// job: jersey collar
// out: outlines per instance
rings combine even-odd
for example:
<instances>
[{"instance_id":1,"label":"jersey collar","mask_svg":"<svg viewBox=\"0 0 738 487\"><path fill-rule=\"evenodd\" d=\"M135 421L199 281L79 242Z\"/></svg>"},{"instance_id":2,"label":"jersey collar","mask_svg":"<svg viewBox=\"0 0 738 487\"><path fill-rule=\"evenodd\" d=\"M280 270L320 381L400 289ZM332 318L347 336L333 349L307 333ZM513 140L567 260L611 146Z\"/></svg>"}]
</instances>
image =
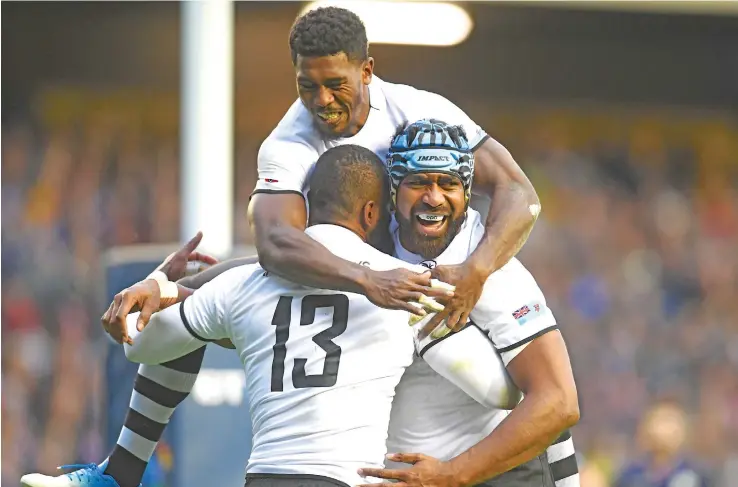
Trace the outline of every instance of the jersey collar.
<instances>
[{"instance_id":1,"label":"jersey collar","mask_svg":"<svg viewBox=\"0 0 738 487\"><path fill-rule=\"evenodd\" d=\"M366 243L356 233L344 227L330 224L317 224L306 228L305 233L309 236L323 245L335 255L339 249L355 245L363 245Z\"/></svg>"},{"instance_id":2,"label":"jersey collar","mask_svg":"<svg viewBox=\"0 0 738 487\"><path fill-rule=\"evenodd\" d=\"M372 79L369 85L370 103L370 109L379 110L384 110L386 107L386 100L383 89L383 81L377 76L373 74Z\"/></svg>"},{"instance_id":3,"label":"jersey collar","mask_svg":"<svg viewBox=\"0 0 738 487\"><path fill-rule=\"evenodd\" d=\"M339 140L343 143L351 143L354 141L360 141L363 136L361 135L368 132L371 133L371 125L376 124L378 120L374 120L379 116L374 112L385 110L386 108L386 100L382 86L384 82L374 74L372 80L368 86L370 99L370 108L367 120L362 128L355 134L348 137L344 137ZM357 145L364 145L360 143Z\"/></svg>"}]
</instances>

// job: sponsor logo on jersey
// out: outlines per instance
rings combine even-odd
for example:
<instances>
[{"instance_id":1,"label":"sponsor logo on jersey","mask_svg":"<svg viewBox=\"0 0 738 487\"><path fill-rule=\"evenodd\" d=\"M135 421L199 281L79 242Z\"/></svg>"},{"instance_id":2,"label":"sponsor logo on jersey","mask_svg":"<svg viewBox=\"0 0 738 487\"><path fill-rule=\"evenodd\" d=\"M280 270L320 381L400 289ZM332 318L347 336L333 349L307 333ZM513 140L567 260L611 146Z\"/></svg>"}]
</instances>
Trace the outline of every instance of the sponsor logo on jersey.
<instances>
[{"instance_id":1,"label":"sponsor logo on jersey","mask_svg":"<svg viewBox=\"0 0 738 487\"><path fill-rule=\"evenodd\" d=\"M449 156L429 155L424 155L426 156L420 156L418 157L418 161L434 161L447 162L451 161Z\"/></svg>"},{"instance_id":2,"label":"sponsor logo on jersey","mask_svg":"<svg viewBox=\"0 0 738 487\"><path fill-rule=\"evenodd\" d=\"M366 261L362 261L358 263L360 264L359 265L363 266L370 267L370 262Z\"/></svg>"},{"instance_id":3,"label":"sponsor logo on jersey","mask_svg":"<svg viewBox=\"0 0 738 487\"><path fill-rule=\"evenodd\" d=\"M422 262L419 264L429 269L433 269L437 266L437 262L434 260L427 260Z\"/></svg>"},{"instance_id":4,"label":"sponsor logo on jersey","mask_svg":"<svg viewBox=\"0 0 738 487\"><path fill-rule=\"evenodd\" d=\"M539 316L545 311L546 307L540 303L534 302L536 303L530 303L523 306L516 310L512 314L513 318L521 325L525 324L526 322Z\"/></svg>"},{"instance_id":5,"label":"sponsor logo on jersey","mask_svg":"<svg viewBox=\"0 0 738 487\"><path fill-rule=\"evenodd\" d=\"M275 179L267 178L265 178L265 182L270 183L278 183L279 181Z\"/></svg>"}]
</instances>

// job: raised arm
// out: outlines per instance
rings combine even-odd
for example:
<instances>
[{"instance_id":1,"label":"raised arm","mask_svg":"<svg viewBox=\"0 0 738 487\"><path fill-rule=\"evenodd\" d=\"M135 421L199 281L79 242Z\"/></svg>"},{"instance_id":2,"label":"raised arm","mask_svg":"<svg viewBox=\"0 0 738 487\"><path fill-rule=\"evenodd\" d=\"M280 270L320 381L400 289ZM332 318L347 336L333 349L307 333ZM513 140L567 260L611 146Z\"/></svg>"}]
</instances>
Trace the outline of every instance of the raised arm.
<instances>
[{"instance_id":1,"label":"raised arm","mask_svg":"<svg viewBox=\"0 0 738 487\"><path fill-rule=\"evenodd\" d=\"M431 297L446 297L444 292L430 287L430 273L420 274L404 269L379 272L337 257L320 244L304 233L307 218L304 199L301 195L293 192L259 193L253 195L249 208L249 218L252 230L255 236L259 262L264 269L291 281L311 287L363 294L375 304L382 307L418 312L408 301L418 301L421 293Z\"/></svg>"},{"instance_id":2,"label":"raised arm","mask_svg":"<svg viewBox=\"0 0 738 487\"><path fill-rule=\"evenodd\" d=\"M474 190L491 198L485 233L477 248L469 258L468 263L478 273L486 278L493 272L499 269L518 253L527 239L534 225L540 210L540 201L533 186L507 149L494 139L487 138L475 152L475 165Z\"/></svg>"},{"instance_id":3,"label":"raised arm","mask_svg":"<svg viewBox=\"0 0 738 487\"><path fill-rule=\"evenodd\" d=\"M540 210L539 199L531 183L507 150L498 142L487 136L475 151L475 170L473 188L476 192L489 196L491 201L483 238L464 264L453 266L438 266L433 271L433 276L456 286L455 296L447 303L446 311L438 316L434 328L442 319L447 318L447 325L456 331L467 323L469 315L480 297L486 279L494 272L502 267L519 252L531 232Z\"/></svg>"}]
</instances>

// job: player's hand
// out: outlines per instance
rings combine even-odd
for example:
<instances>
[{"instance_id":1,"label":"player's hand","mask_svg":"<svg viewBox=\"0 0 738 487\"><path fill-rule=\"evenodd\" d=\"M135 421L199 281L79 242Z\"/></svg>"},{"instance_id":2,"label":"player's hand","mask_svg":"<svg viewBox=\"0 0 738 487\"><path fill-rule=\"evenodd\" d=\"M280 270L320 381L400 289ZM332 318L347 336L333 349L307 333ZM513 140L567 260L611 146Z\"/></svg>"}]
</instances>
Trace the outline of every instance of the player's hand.
<instances>
[{"instance_id":1,"label":"player's hand","mask_svg":"<svg viewBox=\"0 0 738 487\"><path fill-rule=\"evenodd\" d=\"M454 295L445 302L445 310L432 319L427 328L434 330L445 318L447 327L453 331L458 331L468 322L470 313L481 296L487 276L482 276L470 266L465 263L460 265L438 266L431 270L433 277L456 287Z\"/></svg>"},{"instance_id":2,"label":"player's hand","mask_svg":"<svg viewBox=\"0 0 738 487\"><path fill-rule=\"evenodd\" d=\"M431 271L420 274L406 269L400 268L388 271L369 271L367 284L365 286L365 295L372 303L383 308L403 310L416 314L425 315L427 311L418 308L411 303L420 303L426 301L426 298L433 298L443 303L454 296L454 292L443 288L435 288L431 286Z\"/></svg>"},{"instance_id":3,"label":"player's hand","mask_svg":"<svg viewBox=\"0 0 738 487\"><path fill-rule=\"evenodd\" d=\"M460 483L447 463L423 454L405 453L387 455L388 459L397 462L412 464L410 469L385 469L365 468L358 471L364 477L374 477L397 481L392 483L392 487L461 487ZM357 487L376 487L377 484L364 484Z\"/></svg>"},{"instance_id":4,"label":"player's hand","mask_svg":"<svg viewBox=\"0 0 738 487\"><path fill-rule=\"evenodd\" d=\"M161 292L159 284L154 279L146 279L116 294L108 309L101 318L102 325L105 331L119 344L127 343L132 346L133 342L128 333L126 319L129 313L141 310L137 322L137 328L140 332L148 323L153 313L159 310L161 302Z\"/></svg>"},{"instance_id":5,"label":"player's hand","mask_svg":"<svg viewBox=\"0 0 738 487\"><path fill-rule=\"evenodd\" d=\"M169 255L156 269L165 273L168 279L173 282L178 280L185 276L189 262L200 263L201 268L200 270L218 263L217 259L209 255L195 251L201 241L203 236L202 232L199 232L179 250Z\"/></svg>"}]
</instances>

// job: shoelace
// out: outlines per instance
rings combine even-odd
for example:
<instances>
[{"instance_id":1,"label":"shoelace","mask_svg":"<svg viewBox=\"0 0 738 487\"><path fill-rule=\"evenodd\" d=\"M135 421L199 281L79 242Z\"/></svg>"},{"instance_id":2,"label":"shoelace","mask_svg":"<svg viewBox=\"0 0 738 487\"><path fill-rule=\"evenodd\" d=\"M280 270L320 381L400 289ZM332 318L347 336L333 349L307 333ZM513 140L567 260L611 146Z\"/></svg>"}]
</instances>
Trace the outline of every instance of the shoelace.
<instances>
[{"instance_id":1,"label":"shoelace","mask_svg":"<svg viewBox=\"0 0 738 487\"><path fill-rule=\"evenodd\" d=\"M99 473L99 466L93 463L91 464L72 464L59 466L58 469L78 469L65 475L71 480L76 480L81 482L91 477L91 473ZM104 484L112 485L110 477L98 477L106 483Z\"/></svg>"}]
</instances>

